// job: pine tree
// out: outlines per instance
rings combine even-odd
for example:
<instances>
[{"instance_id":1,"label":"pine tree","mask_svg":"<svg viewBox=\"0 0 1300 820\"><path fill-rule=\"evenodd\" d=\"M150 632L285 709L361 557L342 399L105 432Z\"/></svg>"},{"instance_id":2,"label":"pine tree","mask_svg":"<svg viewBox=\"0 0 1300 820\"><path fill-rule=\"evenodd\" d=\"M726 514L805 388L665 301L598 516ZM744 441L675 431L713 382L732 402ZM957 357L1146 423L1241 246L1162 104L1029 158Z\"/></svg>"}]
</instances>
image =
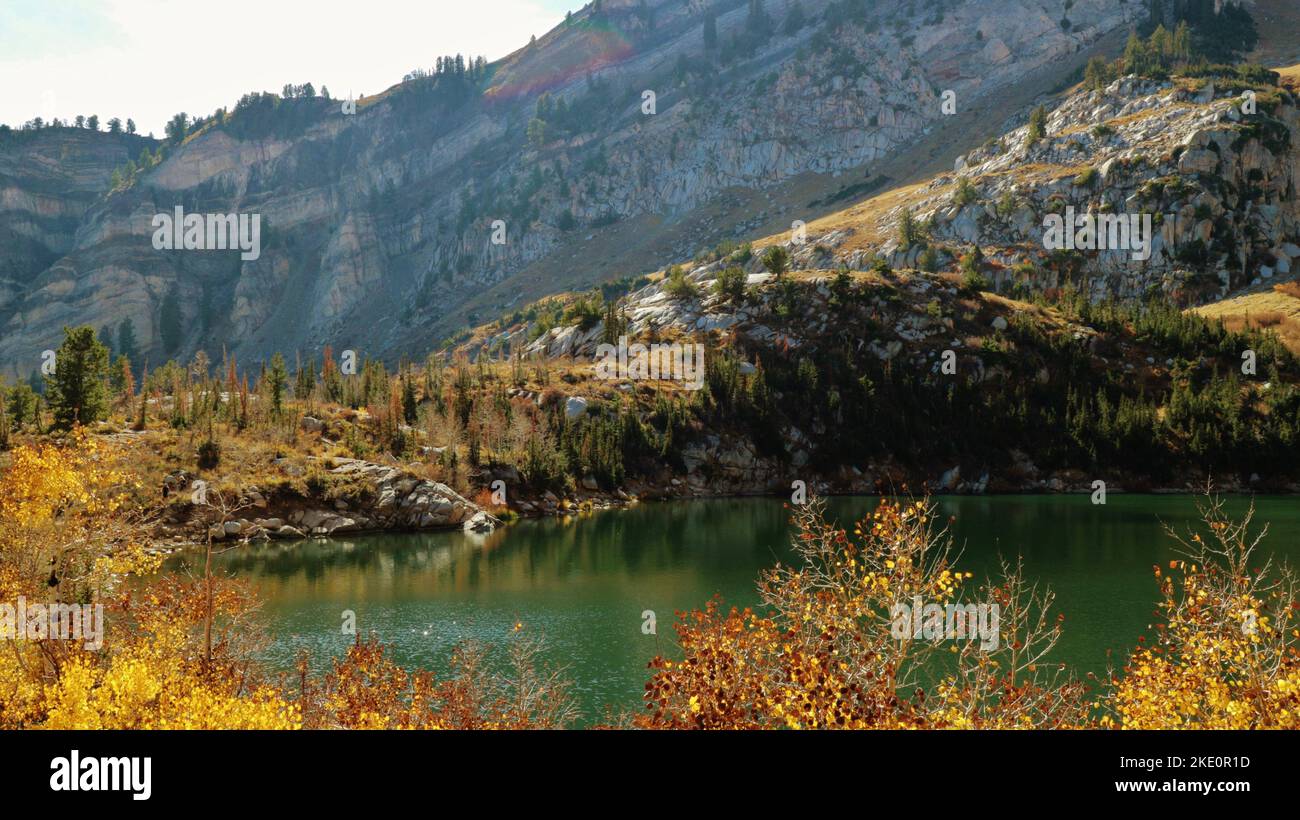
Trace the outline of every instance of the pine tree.
<instances>
[{"instance_id":1,"label":"pine tree","mask_svg":"<svg viewBox=\"0 0 1300 820\"><path fill-rule=\"evenodd\" d=\"M160 308L159 331L165 355L170 355L176 351L183 336L183 327L179 301L177 297L177 288L173 286L164 298Z\"/></svg>"},{"instance_id":2,"label":"pine tree","mask_svg":"<svg viewBox=\"0 0 1300 820\"><path fill-rule=\"evenodd\" d=\"M119 375L117 380L121 383L117 388L128 409L134 395L135 387L135 383L133 378L130 360L124 356L118 355L116 362L116 369Z\"/></svg>"},{"instance_id":3,"label":"pine tree","mask_svg":"<svg viewBox=\"0 0 1300 820\"><path fill-rule=\"evenodd\" d=\"M402 398L401 396L403 416L407 424L415 424L418 419L418 411L413 380L410 378L408 374L402 381Z\"/></svg>"},{"instance_id":4,"label":"pine tree","mask_svg":"<svg viewBox=\"0 0 1300 820\"><path fill-rule=\"evenodd\" d=\"M1142 74L1148 70L1147 51L1146 47L1134 31L1130 33L1122 58L1125 74Z\"/></svg>"},{"instance_id":5,"label":"pine tree","mask_svg":"<svg viewBox=\"0 0 1300 820\"><path fill-rule=\"evenodd\" d=\"M919 226L911 209L905 209L900 217L899 226L899 243L904 250L909 249L914 245L920 243L922 238Z\"/></svg>"},{"instance_id":6,"label":"pine tree","mask_svg":"<svg viewBox=\"0 0 1300 820\"><path fill-rule=\"evenodd\" d=\"M789 261L789 253L781 246L775 245L768 248L763 255L762 260L763 265L778 279L786 272Z\"/></svg>"},{"instance_id":7,"label":"pine tree","mask_svg":"<svg viewBox=\"0 0 1300 820\"><path fill-rule=\"evenodd\" d=\"M272 357L270 370L265 375L266 382L270 389L272 413L277 420L281 416L283 409L284 389L288 379L287 369L282 355L278 352Z\"/></svg>"},{"instance_id":8,"label":"pine tree","mask_svg":"<svg viewBox=\"0 0 1300 820\"><path fill-rule=\"evenodd\" d=\"M1173 37L1173 57L1182 63L1192 59L1192 37L1190 27L1184 19L1176 27Z\"/></svg>"},{"instance_id":9,"label":"pine tree","mask_svg":"<svg viewBox=\"0 0 1300 820\"><path fill-rule=\"evenodd\" d=\"M141 385L138 414L134 429L137 431L144 431L147 426L147 414L148 392L146 385L148 377L147 363L142 369Z\"/></svg>"},{"instance_id":10,"label":"pine tree","mask_svg":"<svg viewBox=\"0 0 1300 820\"><path fill-rule=\"evenodd\" d=\"M1105 60L1099 57L1093 57L1088 62L1085 69L1085 86L1091 90L1098 91L1103 90L1108 84L1110 80L1108 65Z\"/></svg>"},{"instance_id":11,"label":"pine tree","mask_svg":"<svg viewBox=\"0 0 1300 820\"><path fill-rule=\"evenodd\" d=\"M97 339L93 327L84 326L76 328L64 328L65 338L56 354L54 373L48 377L49 402L54 416L53 424L56 429L68 429L75 425L85 425L106 417L108 410L105 386L108 368L108 351Z\"/></svg>"},{"instance_id":12,"label":"pine tree","mask_svg":"<svg viewBox=\"0 0 1300 820\"><path fill-rule=\"evenodd\" d=\"M711 51L717 49L718 37L716 19L716 14L711 8L706 15L703 26L703 40L705 49Z\"/></svg>"}]
</instances>

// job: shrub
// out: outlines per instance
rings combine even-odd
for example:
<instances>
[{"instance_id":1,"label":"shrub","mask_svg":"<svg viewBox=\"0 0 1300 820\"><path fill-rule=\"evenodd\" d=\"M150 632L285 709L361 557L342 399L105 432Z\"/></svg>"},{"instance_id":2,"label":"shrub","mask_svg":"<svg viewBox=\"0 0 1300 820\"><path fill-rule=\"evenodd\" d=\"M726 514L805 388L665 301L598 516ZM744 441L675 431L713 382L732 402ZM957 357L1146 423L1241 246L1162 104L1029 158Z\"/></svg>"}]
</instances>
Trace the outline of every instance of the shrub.
<instances>
[{"instance_id":1,"label":"shrub","mask_svg":"<svg viewBox=\"0 0 1300 820\"><path fill-rule=\"evenodd\" d=\"M918 259L918 263L922 271L933 273L939 269L940 260L938 252L933 247L927 247L920 255Z\"/></svg>"},{"instance_id":2,"label":"shrub","mask_svg":"<svg viewBox=\"0 0 1300 820\"><path fill-rule=\"evenodd\" d=\"M214 438L210 438L199 445L197 453L197 463L200 470L210 470L214 469L219 465L221 456L221 451L219 443Z\"/></svg>"},{"instance_id":3,"label":"shrub","mask_svg":"<svg viewBox=\"0 0 1300 820\"><path fill-rule=\"evenodd\" d=\"M1040 105L1034 109L1030 116L1026 139L1026 147L1031 147L1041 140L1046 136L1046 126L1047 116L1045 108Z\"/></svg>"},{"instance_id":4,"label":"shrub","mask_svg":"<svg viewBox=\"0 0 1300 820\"><path fill-rule=\"evenodd\" d=\"M899 241L902 248L907 249L914 245L924 243L924 237L922 228L915 218L914 212L910 208L904 210L900 217L898 227Z\"/></svg>"},{"instance_id":5,"label":"shrub","mask_svg":"<svg viewBox=\"0 0 1300 820\"><path fill-rule=\"evenodd\" d=\"M775 277L779 278L784 274L787 269L789 261L789 256L787 251L782 247L778 245L770 246L763 254L762 259L763 264Z\"/></svg>"},{"instance_id":6,"label":"shrub","mask_svg":"<svg viewBox=\"0 0 1300 820\"><path fill-rule=\"evenodd\" d=\"M665 293L674 298L694 298L698 293L698 285L686 278L684 269L679 265L674 265L668 271L663 289Z\"/></svg>"},{"instance_id":7,"label":"shrub","mask_svg":"<svg viewBox=\"0 0 1300 820\"><path fill-rule=\"evenodd\" d=\"M715 281L715 290L718 295L733 302L741 299L744 295L747 277L743 270L737 266L729 266L720 273Z\"/></svg>"},{"instance_id":8,"label":"shrub","mask_svg":"<svg viewBox=\"0 0 1300 820\"><path fill-rule=\"evenodd\" d=\"M978 191L968 177L960 177L952 198L954 204L961 206L965 206L978 201L979 197Z\"/></svg>"},{"instance_id":9,"label":"shrub","mask_svg":"<svg viewBox=\"0 0 1300 820\"><path fill-rule=\"evenodd\" d=\"M796 565L765 571L759 586L764 616L748 609L724 611L716 601L684 618L676 627L685 662L654 658L645 696L651 712L638 718L639 725L652 728L966 728L1079 726L1088 723L1084 686L1057 671L1057 665L1036 661L1053 648L1062 633L1059 621L1046 616L1052 597L1026 584L1018 565L1003 564L1001 577L971 595L981 600L998 600L1003 611L1020 614L1002 622L1002 643L991 651L981 651L978 642L967 643L952 654L935 642L899 640L894 636L894 608L903 589L929 600L954 600L971 574L956 571L951 539L934 532L935 510L929 503L885 500L851 534L826 521L822 503L805 504L794 512ZM943 666L943 685L930 688L928 665Z\"/></svg>"}]
</instances>

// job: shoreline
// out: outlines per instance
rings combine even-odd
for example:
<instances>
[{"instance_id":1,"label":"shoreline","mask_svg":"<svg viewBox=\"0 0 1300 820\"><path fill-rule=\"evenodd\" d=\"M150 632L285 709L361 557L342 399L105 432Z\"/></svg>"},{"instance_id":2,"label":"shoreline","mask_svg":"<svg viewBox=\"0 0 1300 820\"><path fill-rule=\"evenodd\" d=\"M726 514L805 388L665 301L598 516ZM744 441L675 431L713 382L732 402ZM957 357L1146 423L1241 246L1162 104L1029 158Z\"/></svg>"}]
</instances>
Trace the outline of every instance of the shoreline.
<instances>
[{"instance_id":1,"label":"shoreline","mask_svg":"<svg viewBox=\"0 0 1300 820\"><path fill-rule=\"evenodd\" d=\"M523 514L511 506L509 517L499 513L488 513L499 522L490 530L476 532L484 536L522 521L570 517L602 511L623 510L644 504L753 499L767 499L791 503L785 494L769 492L730 492L708 495L659 496L619 498L611 494L603 497L590 495L575 502L565 499L548 509L535 504L531 513ZM305 534L300 537L255 537L216 541L224 550L257 542L294 544L306 541L339 539L344 537L472 531L457 525L427 527L409 526L374 527L316 534ZM1057 497L1064 496L1088 496L1092 489L1079 488L1058 491L988 492L937 492L919 496L932 499ZM1176 488L1159 488L1146 491L1107 490L1107 494L1129 497L1203 497L1206 491ZM207 546L204 539L170 543L153 537L149 550L169 555L180 551ZM1238 489L1214 489L1213 495L1229 497L1262 497L1285 498L1300 496L1300 492L1253 491ZM817 498L863 498L918 497L903 493L857 492L820 492Z\"/></svg>"}]
</instances>

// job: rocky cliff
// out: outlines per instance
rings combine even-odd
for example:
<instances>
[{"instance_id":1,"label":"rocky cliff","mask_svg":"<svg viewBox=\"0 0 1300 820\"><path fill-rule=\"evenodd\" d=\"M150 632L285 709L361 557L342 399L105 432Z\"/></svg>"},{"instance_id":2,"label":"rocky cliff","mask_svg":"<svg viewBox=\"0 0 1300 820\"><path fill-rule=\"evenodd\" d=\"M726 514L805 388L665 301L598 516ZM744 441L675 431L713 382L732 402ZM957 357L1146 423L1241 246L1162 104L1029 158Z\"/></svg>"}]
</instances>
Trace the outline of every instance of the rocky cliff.
<instances>
[{"instance_id":1,"label":"rocky cliff","mask_svg":"<svg viewBox=\"0 0 1300 820\"><path fill-rule=\"evenodd\" d=\"M108 190L112 172L152 143L145 138L123 134L109 134L69 128L32 133L12 132L0 134L0 313L27 293L36 278L76 247L76 234L92 206Z\"/></svg>"},{"instance_id":2,"label":"rocky cliff","mask_svg":"<svg viewBox=\"0 0 1300 820\"><path fill-rule=\"evenodd\" d=\"M65 170L55 201L23 207L55 222L40 239L0 246L0 270L11 271L0 295L0 371L24 376L68 324L114 325L129 317L149 362L225 349L250 362L277 351L351 348L376 357L423 353L441 338L487 310L504 310L523 287L557 290L622 273L591 253L605 233L633 225L639 244L671 234L686 248L702 236L744 233L767 221L804 218L808 207L788 195L842 190L846 173L858 177L945 124L944 91L962 111L977 110L1019 82L1075 68L1086 48L1124 31L1144 14L1141 4L1109 0L952 0L940 3L803 1L799 17L781 0L759 3L608 0L472 77L415 76L345 113L337 100L266 98L211 119L130 184L108 193L106 176L123 155L106 154L93 169ZM243 262L235 251L153 249L151 218L181 205L188 213L257 213L263 225L261 257ZM26 169L58 155L57 137L41 133L27 154L0 158L0 178L16 164ZM41 183L11 172L5 201L31 199ZM747 194L746 223L716 217L717 203ZM173 333L164 333L163 304L171 304Z\"/></svg>"}]
</instances>

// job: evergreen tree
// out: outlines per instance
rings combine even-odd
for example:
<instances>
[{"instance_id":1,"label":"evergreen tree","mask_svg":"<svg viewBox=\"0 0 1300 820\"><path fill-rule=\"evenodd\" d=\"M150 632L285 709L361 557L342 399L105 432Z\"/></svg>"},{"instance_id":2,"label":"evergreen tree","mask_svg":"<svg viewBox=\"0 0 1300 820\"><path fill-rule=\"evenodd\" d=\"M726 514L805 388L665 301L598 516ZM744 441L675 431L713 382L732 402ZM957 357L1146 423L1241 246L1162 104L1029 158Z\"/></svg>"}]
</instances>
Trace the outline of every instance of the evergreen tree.
<instances>
[{"instance_id":1,"label":"evergreen tree","mask_svg":"<svg viewBox=\"0 0 1300 820\"><path fill-rule=\"evenodd\" d=\"M64 328L65 338L56 355L54 372L49 378L49 403L53 412L55 429L68 429L77 424L85 425L103 418L107 415L108 407L105 387L108 368L108 350L96 339L93 327Z\"/></svg>"},{"instance_id":2,"label":"evergreen tree","mask_svg":"<svg viewBox=\"0 0 1300 820\"><path fill-rule=\"evenodd\" d=\"M1086 66L1084 78L1085 86L1090 89L1096 91L1102 90L1110 83L1110 75L1109 68L1105 60L1099 57L1094 57L1089 60Z\"/></svg>"},{"instance_id":3,"label":"evergreen tree","mask_svg":"<svg viewBox=\"0 0 1300 820\"><path fill-rule=\"evenodd\" d=\"M902 249L908 249L922 241L922 232L911 209L905 209L900 217L899 226L899 241Z\"/></svg>"},{"instance_id":4,"label":"evergreen tree","mask_svg":"<svg viewBox=\"0 0 1300 820\"><path fill-rule=\"evenodd\" d=\"M768 248L764 253L761 260L763 264L776 278L780 278L786 271L789 263L789 255L785 248L779 245L775 245Z\"/></svg>"},{"instance_id":5,"label":"evergreen tree","mask_svg":"<svg viewBox=\"0 0 1300 820\"><path fill-rule=\"evenodd\" d=\"M1030 117L1028 131L1026 139L1027 145L1031 146L1035 144L1046 136L1046 126L1047 116L1045 108L1040 105L1033 110Z\"/></svg>"},{"instance_id":6,"label":"evergreen tree","mask_svg":"<svg viewBox=\"0 0 1300 820\"><path fill-rule=\"evenodd\" d=\"M21 429L25 424L34 420L37 397L29 384L21 383L11 388L8 393L8 412L14 430Z\"/></svg>"},{"instance_id":7,"label":"evergreen tree","mask_svg":"<svg viewBox=\"0 0 1300 820\"><path fill-rule=\"evenodd\" d=\"M316 378L314 366L314 361L309 361L305 368L299 359L296 367L294 397L299 400L309 399L314 391Z\"/></svg>"},{"instance_id":8,"label":"evergreen tree","mask_svg":"<svg viewBox=\"0 0 1300 820\"><path fill-rule=\"evenodd\" d=\"M1122 58L1124 72L1130 74L1140 74L1145 72L1148 67L1146 46L1134 31L1130 33Z\"/></svg>"},{"instance_id":9,"label":"evergreen tree","mask_svg":"<svg viewBox=\"0 0 1300 820\"><path fill-rule=\"evenodd\" d=\"M705 49L711 51L717 49L718 37L716 21L716 14L711 8L707 13L704 21L703 30L703 38Z\"/></svg>"},{"instance_id":10,"label":"evergreen tree","mask_svg":"<svg viewBox=\"0 0 1300 820\"><path fill-rule=\"evenodd\" d=\"M264 374L265 383L269 386L271 397L271 405L273 414L277 419L281 416L283 409L284 389L287 383L288 375L285 362L283 356L278 352L272 357L270 370Z\"/></svg>"},{"instance_id":11,"label":"evergreen tree","mask_svg":"<svg viewBox=\"0 0 1300 820\"><path fill-rule=\"evenodd\" d=\"M415 394L414 384L409 373L403 378L402 391L402 405L403 417L407 424L415 424L418 420L418 409Z\"/></svg>"},{"instance_id":12,"label":"evergreen tree","mask_svg":"<svg viewBox=\"0 0 1300 820\"><path fill-rule=\"evenodd\" d=\"M114 353L114 347L113 330L109 325L105 325L99 329L98 340L108 349L110 356Z\"/></svg>"}]
</instances>

